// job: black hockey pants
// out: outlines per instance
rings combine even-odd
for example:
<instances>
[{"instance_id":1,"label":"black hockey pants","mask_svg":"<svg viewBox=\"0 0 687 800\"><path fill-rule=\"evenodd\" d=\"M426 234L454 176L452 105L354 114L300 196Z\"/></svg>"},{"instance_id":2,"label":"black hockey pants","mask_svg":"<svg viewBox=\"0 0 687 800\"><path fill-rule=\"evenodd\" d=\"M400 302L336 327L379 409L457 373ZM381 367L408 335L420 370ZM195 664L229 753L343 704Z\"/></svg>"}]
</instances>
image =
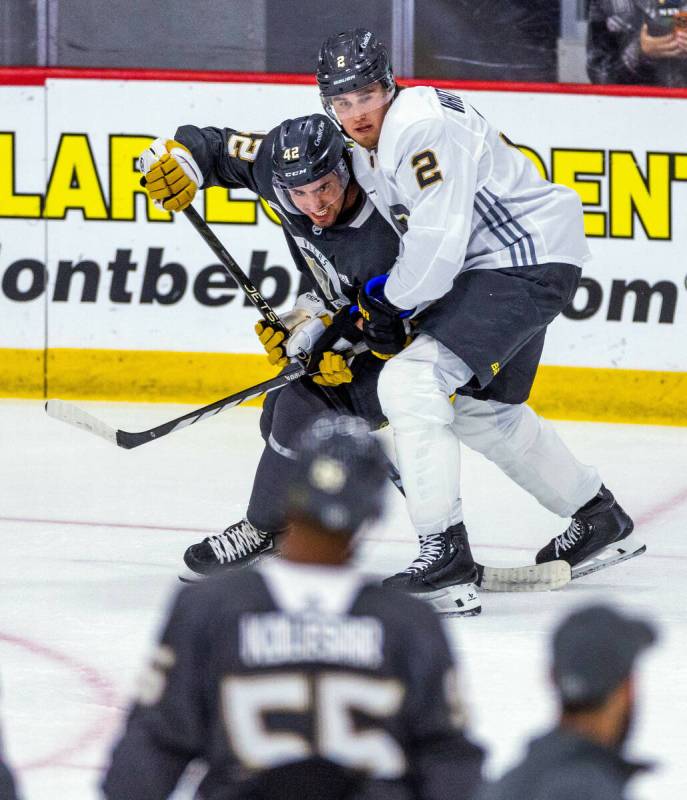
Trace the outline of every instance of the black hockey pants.
<instances>
[{"instance_id":1,"label":"black hockey pants","mask_svg":"<svg viewBox=\"0 0 687 800\"><path fill-rule=\"evenodd\" d=\"M265 445L257 470L247 512L247 519L257 528L264 531L276 532L284 529L283 496L285 480L295 455L301 430L307 422L315 416L332 408L321 388L307 378L285 386L283 390L266 395L260 422L261 432ZM366 419L374 429L385 421L377 397L377 380L384 362L367 353L355 357L351 367L354 377L352 382L327 391L334 392L350 412Z\"/></svg>"}]
</instances>

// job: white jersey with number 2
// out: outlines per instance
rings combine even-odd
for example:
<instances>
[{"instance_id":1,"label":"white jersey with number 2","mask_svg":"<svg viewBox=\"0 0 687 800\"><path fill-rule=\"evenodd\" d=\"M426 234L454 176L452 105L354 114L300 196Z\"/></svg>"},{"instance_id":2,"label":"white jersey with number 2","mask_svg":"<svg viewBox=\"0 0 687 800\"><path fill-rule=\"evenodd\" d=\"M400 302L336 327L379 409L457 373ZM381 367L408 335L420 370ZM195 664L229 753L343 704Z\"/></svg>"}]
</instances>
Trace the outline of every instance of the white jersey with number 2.
<instances>
[{"instance_id":1,"label":"white jersey with number 2","mask_svg":"<svg viewBox=\"0 0 687 800\"><path fill-rule=\"evenodd\" d=\"M456 276L463 270L523 267L554 262L568 263L581 267L590 255L584 236L582 206L574 190L544 180L530 160L512 145L460 96L429 87L403 88L386 113L377 150L370 152L357 145L353 149L354 175L380 211L402 234L400 254L390 273L385 292L389 301L401 308L424 307L448 293Z\"/></svg>"}]
</instances>

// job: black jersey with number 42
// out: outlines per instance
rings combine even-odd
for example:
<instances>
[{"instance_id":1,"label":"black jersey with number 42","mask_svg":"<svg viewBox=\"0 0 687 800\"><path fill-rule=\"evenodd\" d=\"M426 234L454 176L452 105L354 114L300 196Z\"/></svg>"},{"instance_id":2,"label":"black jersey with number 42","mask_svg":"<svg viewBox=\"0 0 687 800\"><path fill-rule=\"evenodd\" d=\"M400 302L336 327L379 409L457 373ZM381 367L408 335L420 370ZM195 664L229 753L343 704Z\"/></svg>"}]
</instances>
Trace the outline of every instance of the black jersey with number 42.
<instances>
[{"instance_id":1,"label":"black jersey with number 42","mask_svg":"<svg viewBox=\"0 0 687 800\"><path fill-rule=\"evenodd\" d=\"M202 758L210 767L199 791L205 800L227 800L252 797L256 782L285 765L309 764L319 760L365 776L366 798L457 800L468 797L480 777L482 751L464 736L453 662L441 625L428 605L366 581L353 571L273 561L251 570L230 573L180 590L163 634L103 784L107 800L160 800L168 796L189 761ZM326 787L315 787L314 797L330 798Z\"/></svg>"},{"instance_id":2,"label":"black jersey with number 42","mask_svg":"<svg viewBox=\"0 0 687 800\"><path fill-rule=\"evenodd\" d=\"M358 288L371 277L389 272L398 254L399 237L361 190L356 204L334 226L322 229L289 202L288 197L278 195L272 183L271 152L277 128L267 133L243 133L230 128L199 127L184 125L177 130L174 138L190 149L203 174L205 187L218 185L230 188L247 188L264 198L281 221L291 254L300 272L306 276L306 285L301 285L301 291L315 289L332 310L356 301Z\"/></svg>"}]
</instances>

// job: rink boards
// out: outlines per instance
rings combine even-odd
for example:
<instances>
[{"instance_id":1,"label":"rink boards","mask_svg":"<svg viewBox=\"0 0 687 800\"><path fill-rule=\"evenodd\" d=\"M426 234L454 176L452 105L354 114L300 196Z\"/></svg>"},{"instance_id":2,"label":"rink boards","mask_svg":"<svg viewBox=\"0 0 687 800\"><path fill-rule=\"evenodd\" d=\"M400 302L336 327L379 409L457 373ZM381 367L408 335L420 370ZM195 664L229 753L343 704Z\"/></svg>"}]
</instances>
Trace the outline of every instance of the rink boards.
<instances>
[{"instance_id":1,"label":"rink boards","mask_svg":"<svg viewBox=\"0 0 687 800\"><path fill-rule=\"evenodd\" d=\"M190 80L120 79L113 73L55 79L37 71L0 70L0 396L207 402L269 376L252 328L256 315L188 221L152 209L138 183L134 158L157 135L172 137L179 123L226 125L242 130L267 130L282 119L321 110L314 85L272 77L216 82L201 74ZM510 90L454 85L478 110L525 151L547 178L574 187L584 204L586 230L593 256L572 307L551 327L532 403L552 417L687 424L687 292L686 281L687 155L684 144L687 110L679 94L643 97ZM239 263L278 310L287 310L300 283L275 216L250 192L211 189L195 203Z\"/></svg>"}]
</instances>

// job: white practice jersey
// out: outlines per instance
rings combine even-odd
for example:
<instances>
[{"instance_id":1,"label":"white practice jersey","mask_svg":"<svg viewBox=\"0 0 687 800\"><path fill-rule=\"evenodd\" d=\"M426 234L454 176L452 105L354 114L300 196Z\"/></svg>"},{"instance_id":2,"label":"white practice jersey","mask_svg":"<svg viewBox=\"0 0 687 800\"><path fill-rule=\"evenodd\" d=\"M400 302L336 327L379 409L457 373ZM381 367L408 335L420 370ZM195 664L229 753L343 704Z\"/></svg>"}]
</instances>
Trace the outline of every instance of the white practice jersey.
<instances>
[{"instance_id":1,"label":"white practice jersey","mask_svg":"<svg viewBox=\"0 0 687 800\"><path fill-rule=\"evenodd\" d=\"M512 145L460 96L426 86L401 90L385 117L377 151L370 152L357 145L353 148L354 175L380 211L402 234L401 249L384 290L389 301L401 308L423 307L447 293L462 270L522 267L553 262L568 263L581 267L590 255L584 236L581 200L572 189L543 180L530 160Z\"/></svg>"}]
</instances>

